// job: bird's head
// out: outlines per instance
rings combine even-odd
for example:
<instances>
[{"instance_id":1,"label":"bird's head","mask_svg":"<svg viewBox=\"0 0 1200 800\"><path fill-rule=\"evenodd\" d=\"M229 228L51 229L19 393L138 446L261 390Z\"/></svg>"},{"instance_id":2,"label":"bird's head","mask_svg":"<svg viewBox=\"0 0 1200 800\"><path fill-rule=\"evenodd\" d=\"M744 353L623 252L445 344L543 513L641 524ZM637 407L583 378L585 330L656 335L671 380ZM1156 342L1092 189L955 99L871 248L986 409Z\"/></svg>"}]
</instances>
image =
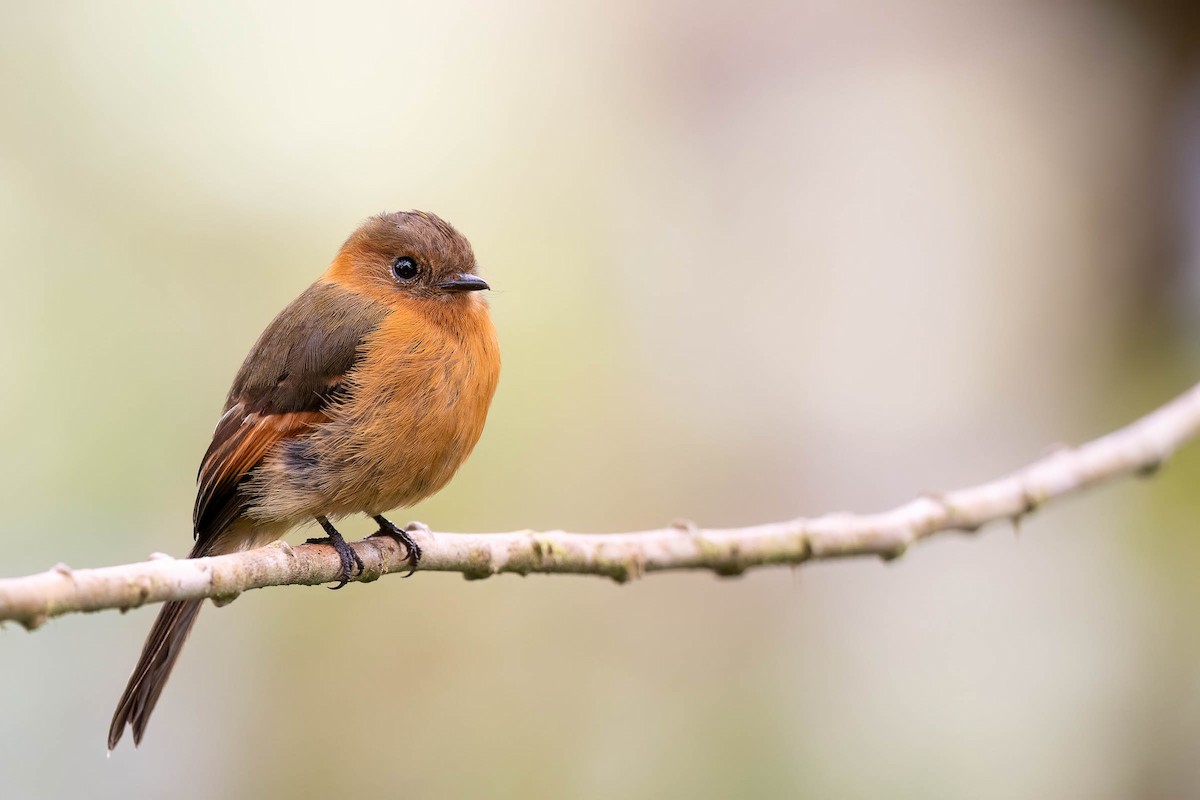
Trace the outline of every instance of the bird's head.
<instances>
[{"instance_id":1,"label":"bird's head","mask_svg":"<svg viewBox=\"0 0 1200 800\"><path fill-rule=\"evenodd\" d=\"M404 298L444 302L461 301L473 293L491 288L478 274L473 251L467 239L448 223L435 215L418 211L383 213L368 219L347 239L326 274L326 278L380 302L391 303Z\"/></svg>"}]
</instances>

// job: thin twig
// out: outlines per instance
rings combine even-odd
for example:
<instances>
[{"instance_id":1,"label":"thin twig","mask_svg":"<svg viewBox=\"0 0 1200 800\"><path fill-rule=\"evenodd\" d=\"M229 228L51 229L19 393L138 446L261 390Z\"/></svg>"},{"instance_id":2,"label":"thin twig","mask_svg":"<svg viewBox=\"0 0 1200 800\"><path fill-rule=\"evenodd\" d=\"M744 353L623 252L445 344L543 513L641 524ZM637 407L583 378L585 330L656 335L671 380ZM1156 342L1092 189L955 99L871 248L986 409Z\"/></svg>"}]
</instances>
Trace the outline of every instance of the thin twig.
<instances>
[{"instance_id":1,"label":"thin twig","mask_svg":"<svg viewBox=\"0 0 1200 800\"><path fill-rule=\"evenodd\" d=\"M413 533L423 551L420 570L458 572L473 580L504 572L601 575L623 582L650 572L674 570L710 570L721 575L737 575L749 568L864 555L895 559L914 543L940 531L973 531L994 520L1016 521L1049 501L1125 475L1152 473L1181 446L1200 434L1200 388L1199 384L1165 406L1122 429L1076 448L1063 448L1001 479L940 495L926 495L888 512L866 515L836 514L733 529L704 529L682 522L663 529L620 534L586 534L524 531L496 534ZM12 620L31 630L52 617L71 612L129 608L170 600L210 597L222 605L247 590L280 585L315 585L338 580L341 562L331 547L322 545L289 546L283 543L238 554L191 560L157 556L146 562L96 569L73 569L61 564L42 574L0 580L0 622ZM365 564L358 581L372 581L385 574L408 571L402 548L388 537L371 537L353 545Z\"/></svg>"}]
</instances>

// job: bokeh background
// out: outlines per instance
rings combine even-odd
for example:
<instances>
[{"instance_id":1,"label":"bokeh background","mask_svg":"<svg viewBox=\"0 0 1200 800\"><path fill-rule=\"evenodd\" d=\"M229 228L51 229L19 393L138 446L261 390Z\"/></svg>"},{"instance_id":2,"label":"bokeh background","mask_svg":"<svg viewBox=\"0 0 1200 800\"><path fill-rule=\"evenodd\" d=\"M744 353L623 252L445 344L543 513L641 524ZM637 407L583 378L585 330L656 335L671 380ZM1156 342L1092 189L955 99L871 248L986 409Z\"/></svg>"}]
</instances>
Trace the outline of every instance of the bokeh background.
<instances>
[{"instance_id":1,"label":"bokeh background","mask_svg":"<svg viewBox=\"0 0 1200 800\"><path fill-rule=\"evenodd\" d=\"M868 511L1005 473L1061 442L1079 442L1134 418L1191 384L1200 370L1200 22L1193 3L687 0L481 3L3 2L0 16L0 572L16 576L54 565L99 566L189 550L194 473L237 365L268 319L315 277L358 221L377 211L420 207L446 216L474 241L491 294L506 366L487 430L473 458L440 496L395 518L420 518L439 530L633 530L683 517L723 527L840 510ZM203 615L141 748L104 755L108 719L155 611L65 617L30 635L11 625L0 634L0 793L5 797L659 797L1170 798L1200 795L1200 452L1191 448L1153 480L1118 485L1042 510L1022 527L929 541L892 565L870 560L754 572L734 581L703 574L657 576L623 587L592 578L415 576L363 586L261 590Z\"/></svg>"}]
</instances>

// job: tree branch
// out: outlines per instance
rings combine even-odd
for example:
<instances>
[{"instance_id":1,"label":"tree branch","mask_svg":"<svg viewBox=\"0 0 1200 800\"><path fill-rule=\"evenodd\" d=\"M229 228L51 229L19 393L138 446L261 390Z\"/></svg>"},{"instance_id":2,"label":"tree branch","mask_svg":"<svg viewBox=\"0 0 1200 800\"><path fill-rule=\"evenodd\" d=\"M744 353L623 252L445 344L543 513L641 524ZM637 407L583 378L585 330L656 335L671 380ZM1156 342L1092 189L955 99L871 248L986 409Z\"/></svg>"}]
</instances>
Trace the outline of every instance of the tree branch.
<instances>
[{"instance_id":1,"label":"tree branch","mask_svg":"<svg viewBox=\"0 0 1200 800\"><path fill-rule=\"evenodd\" d=\"M1128 474L1151 474L1182 445L1200 434L1200 383L1162 408L1118 431L1076 448L1063 448L1001 479L944 494L923 496L888 512L867 515L835 514L734 529L700 529L686 522L663 529L621 534L587 534L523 531L499 534L412 533L424 551L420 569L463 573L470 580L500 573L548 573L601 575L623 582L649 572L705 569L721 575L737 575L749 568L864 555L895 559L914 543L941 531L974 531L990 521L1017 520L1052 500ZM238 554L190 560L156 555L146 562L96 569L73 570L62 564L42 574L0 580L0 623L14 620L30 630L64 613L128 608L170 600L211 597L219 604L230 602L245 590L281 585L314 585L339 580L340 560L329 545L290 546L282 543ZM407 570L402 548L388 537L370 537L353 545L365 565L359 581L370 582L385 574Z\"/></svg>"}]
</instances>

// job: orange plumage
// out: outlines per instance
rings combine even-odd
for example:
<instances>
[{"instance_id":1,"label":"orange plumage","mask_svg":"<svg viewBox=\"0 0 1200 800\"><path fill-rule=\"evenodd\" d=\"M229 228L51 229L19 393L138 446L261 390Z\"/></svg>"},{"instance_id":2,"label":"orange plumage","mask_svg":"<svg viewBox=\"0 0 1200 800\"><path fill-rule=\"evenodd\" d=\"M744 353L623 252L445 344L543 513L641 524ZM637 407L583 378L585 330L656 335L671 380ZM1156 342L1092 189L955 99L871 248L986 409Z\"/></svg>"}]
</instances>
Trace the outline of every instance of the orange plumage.
<instances>
[{"instance_id":1,"label":"orange plumage","mask_svg":"<svg viewBox=\"0 0 1200 800\"><path fill-rule=\"evenodd\" d=\"M442 488L468 456L482 432L499 373L499 350L487 305L477 290L489 288L477 275L473 251L464 237L438 217L418 211L374 216L351 235L325 273L272 322L249 353L236 378L200 469L194 519L196 542L191 558L232 552L274 542L295 526L316 518L341 556L344 585L358 560L329 520L365 512L406 545L414 568L421 552L408 535L381 516L388 509L414 504ZM137 744L198 612L202 601L176 601L163 606L115 713L107 740L110 751L130 723Z\"/></svg>"}]
</instances>

